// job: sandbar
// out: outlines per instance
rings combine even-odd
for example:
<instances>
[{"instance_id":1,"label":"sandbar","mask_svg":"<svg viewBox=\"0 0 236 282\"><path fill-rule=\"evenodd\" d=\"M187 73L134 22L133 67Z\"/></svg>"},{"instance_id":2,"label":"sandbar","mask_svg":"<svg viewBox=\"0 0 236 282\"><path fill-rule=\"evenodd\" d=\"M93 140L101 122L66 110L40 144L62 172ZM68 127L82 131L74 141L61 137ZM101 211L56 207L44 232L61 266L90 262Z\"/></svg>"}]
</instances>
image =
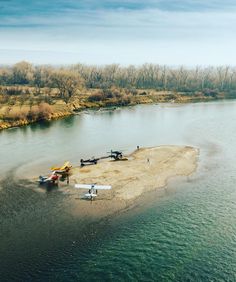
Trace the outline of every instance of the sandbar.
<instances>
[{"instance_id":1,"label":"sandbar","mask_svg":"<svg viewBox=\"0 0 236 282\"><path fill-rule=\"evenodd\" d=\"M148 148L141 148L128 155L126 160L120 161L104 160L95 165L87 166L80 168L73 168L70 180L71 187L76 183L90 184L95 183L103 185L111 185L113 189L104 191L99 189L98 197L93 201L92 205L89 204L89 201L82 199L83 194L88 191L72 188L74 192L71 197L71 209L74 214L86 215L93 217L110 215L116 212L126 209L145 193L158 189L167 185L168 179L178 176L188 176L196 171L199 152L199 149L191 146L172 146L168 145Z\"/></svg>"}]
</instances>

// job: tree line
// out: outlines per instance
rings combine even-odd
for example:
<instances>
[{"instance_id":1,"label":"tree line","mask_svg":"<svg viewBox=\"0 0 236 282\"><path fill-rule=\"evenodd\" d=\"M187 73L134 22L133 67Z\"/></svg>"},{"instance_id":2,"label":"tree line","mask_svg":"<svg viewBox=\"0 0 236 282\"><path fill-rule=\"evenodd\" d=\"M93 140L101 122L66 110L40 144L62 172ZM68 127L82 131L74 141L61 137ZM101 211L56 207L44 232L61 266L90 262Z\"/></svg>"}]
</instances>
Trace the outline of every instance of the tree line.
<instances>
[{"instance_id":1,"label":"tree line","mask_svg":"<svg viewBox=\"0 0 236 282\"><path fill-rule=\"evenodd\" d=\"M59 96L64 99L69 99L80 89L86 88L89 89L109 89L113 87L130 89L132 93L136 94L135 89L154 89L158 91L195 92L199 91L204 93L225 92L236 91L236 68L228 66L211 67L213 66L205 67L197 66L194 68L188 68L183 66L177 67L171 67L163 65L147 64L139 66L122 66L114 64L103 66L95 66L79 64L75 65L59 67L46 66L35 66L27 62L20 62L12 66L0 66L0 84L3 94L16 95L18 87L11 89L6 86L25 86L34 87L35 91L39 93L43 88L53 89L57 89Z\"/></svg>"}]
</instances>

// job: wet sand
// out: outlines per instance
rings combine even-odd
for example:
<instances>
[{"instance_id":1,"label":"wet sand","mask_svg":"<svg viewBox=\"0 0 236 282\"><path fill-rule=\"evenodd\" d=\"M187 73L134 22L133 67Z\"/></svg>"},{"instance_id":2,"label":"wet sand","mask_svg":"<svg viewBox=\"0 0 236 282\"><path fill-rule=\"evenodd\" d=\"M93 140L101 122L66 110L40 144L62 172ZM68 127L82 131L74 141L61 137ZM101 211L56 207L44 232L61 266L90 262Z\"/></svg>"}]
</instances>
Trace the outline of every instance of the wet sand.
<instances>
[{"instance_id":1,"label":"wet sand","mask_svg":"<svg viewBox=\"0 0 236 282\"><path fill-rule=\"evenodd\" d=\"M97 165L86 166L82 168L73 168L69 188L64 188L69 195L71 212L75 215L87 216L91 218L104 217L132 207L138 199L145 193L150 192L165 186L170 178L178 176L187 176L193 173L196 169L199 149L188 146L159 146L161 147L143 148L135 151L127 157L128 160L119 161L107 160L100 161ZM112 190L99 190L98 197L93 201L85 200L81 197L88 191L80 189L76 189L73 187L75 183L81 183L85 184L96 183L102 185L112 185Z\"/></svg>"}]
</instances>

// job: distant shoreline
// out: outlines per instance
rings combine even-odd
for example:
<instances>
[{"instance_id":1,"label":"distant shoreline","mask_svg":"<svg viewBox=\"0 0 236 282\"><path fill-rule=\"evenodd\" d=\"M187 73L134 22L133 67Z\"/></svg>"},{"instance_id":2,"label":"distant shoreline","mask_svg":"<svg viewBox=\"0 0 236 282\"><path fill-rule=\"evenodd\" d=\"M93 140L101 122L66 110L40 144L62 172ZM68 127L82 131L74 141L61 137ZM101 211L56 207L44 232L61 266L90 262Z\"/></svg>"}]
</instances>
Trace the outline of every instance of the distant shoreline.
<instances>
[{"instance_id":1,"label":"distant shoreline","mask_svg":"<svg viewBox=\"0 0 236 282\"><path fill-rule=\"evenodd\" d=\"M202 67L198 66L191 68L181 66L177 67L155 64L145 64L138 66L123 66L116 64L106 65L100 66L79 64L63 66L37 65L25 61L21 61L13 65L4 66L0 66L0 129L6 129L12 127L27 125L31 123L43 121L48 121L71 115L75 112L90 109L113 107L131 106L139 104L166 103L184 103L202 101L211 101L219 99L229 99L236 98L236 73L234 68L229 66L219 67Z\"/></svg>"},{"instance_id":2,"label":"distant shoreline","mask_svg":"<svg viewBox=\"0 0 236 282\"><path fill-rule=\"evenodd\" d=\"M151 94L145 95L137 95L127 102L118 101L114 99L108 99L104 101L89 102L88 99L89 95L87 94L81 97L75 97L71 102L67 104L60 100L55 100L54 104L50 105L46 103L43 103L37 106L35 105L32 107L27 101L22 105L17 104L10 106L6 104L2 104L0 108L0 130L7 129L15 127L21 127L27 125L44 121L50 121L62 118L82 112L87 111L85 110L112 109L121 108L127 106L131 106L147 104L166 103L181 104L185 103L198 102L205 102L217 100L224 99L224 96L220 97L217 99L213 97L202 97L191 95L175 94L175 99L172 94L168 92L151 92ZM34 112L38 111L39 117L37 118L31 117L29 118L26 114L33 110ZM7 110L15 116L7 118L5 114ZM42 108L40 113L40 107Z\"/></svg>"}]
</instances>

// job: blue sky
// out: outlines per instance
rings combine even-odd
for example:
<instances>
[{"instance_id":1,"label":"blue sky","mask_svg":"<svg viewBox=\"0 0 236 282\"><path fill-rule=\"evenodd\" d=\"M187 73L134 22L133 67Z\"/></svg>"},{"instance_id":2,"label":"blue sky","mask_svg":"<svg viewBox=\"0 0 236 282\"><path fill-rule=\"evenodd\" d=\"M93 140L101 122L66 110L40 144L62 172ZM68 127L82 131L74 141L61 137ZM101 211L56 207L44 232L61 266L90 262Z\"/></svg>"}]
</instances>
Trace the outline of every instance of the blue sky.
<instances>
[{"instance_id":1,"label":"blue sky","mask_svg":"<svg viewBox=\"0 0 236 282\"><path fill-rule=\"evenodd\" d=\"M123 65L133 64L138 65L146 62L173 65L236 65L236 6L236 1L228 0L223 1L215 0L148 0L144 1L136 0L116 0L112 1L104 0L50 0L0 0L0 64L13 63L22 60L27 60L37 64L43 63L62 64L78 63L97 64L119 63Z\"/></svg>"}]
</instances>

